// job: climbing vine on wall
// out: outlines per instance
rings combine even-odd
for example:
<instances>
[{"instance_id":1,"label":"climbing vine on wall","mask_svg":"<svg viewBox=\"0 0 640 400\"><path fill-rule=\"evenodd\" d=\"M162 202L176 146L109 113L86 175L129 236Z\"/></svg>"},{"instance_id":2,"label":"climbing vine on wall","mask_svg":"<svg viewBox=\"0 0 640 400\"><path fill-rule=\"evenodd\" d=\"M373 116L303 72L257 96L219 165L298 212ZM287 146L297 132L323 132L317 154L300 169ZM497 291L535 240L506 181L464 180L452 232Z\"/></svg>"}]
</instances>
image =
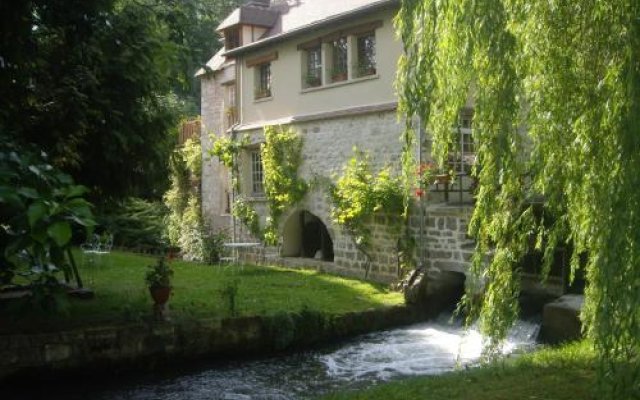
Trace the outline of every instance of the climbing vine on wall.
<instances>
[{"instance_id":1,"label":"climbing vine on wall","mask_svg":"<svg viewBox=\"0 0 640 400\"><path fill-rule=\"evenodd\" d=\"M275 245L278 241L278 227L280 219L284 211L302 200L308 190L308 185L298 177L298 170L301 162L302 140L291 128L283 127L268 126L264 128L265 141L261 146L261 153L265 194L269 213L264 231L260 227L259 216L250 202L239 194L233 205L233 213L249 230L255 237L262 237L267 244ZM239 140L235 140L225 137L219 138L214 141L210 154L217 157L231 172L234 189L237 193L241 192L239 157L240 151L249 144L249 139L246 135Z\"/></svg>"},{"instance_id":2,"label":"climbing vine on wall","mask_svg":"<svg viewBox=\"0 0 640 400\"><path fill-rule=\"evenodd\" d=\"M239 138L235 138L224 136L218 137L211 135L212 147L209 151L209 154L218 158L223 165L228 168L231 174L232 187L236 195L232 208L232 213L242 224L246 226L250 233L256 237L261 237L263 233L260 225L259 216L251 203L246 198L241 195L240 153L250 142L249 136L244 135Z\"/></svg>"},{"instance_id":3,"label":"climbing vine on wall","mask_svg":"<svg viewBox=\"0 0 640 400\"><path fill-rule=\"evenodd\" d=\"M265 142L261 147L261 152L264 175L264 186L269 214L264 235L265 242L274 245L278 242L278 229L279 221L283 213L289 208L302 200L307 192L308 184L298 176L298 170L301 163L302 139L291 128L285 127L268 126L264 128Z\"/></svg>"},{"instance_id":4,"label":"climbing vine on wall","mask_svg":"<svg viewBox=\"0 0 640 400\"><path fill-rule=\"evenodd\" d=\"M221 163L231 171L232 186L238 193L240 190L240 181L239 164L238 159L240 152L245 146L249 144L249 137L245 135L238 139L225 136L217 137L211 134L212 148L208 151L209 155L217 157Z\"/></svg>"},{"instance_id":5,"label":"climbing vine on wall","mask_svg":"<svg viewBox=\"0 0 640 400\"><path fill-rule=\"evenodd\" d=\"M372 217L377 213L385 214L391 216L401 216L404 208L404 200L401 186L400 178L393 176L390 167L385 167L376 175L371 171L369 155L354 148L354 154L344 168L343 174L330 189L330 195L333 205L331 216L333 221L344 228L352 237L357 248L367 259L367 275L371 258L372 235L371 230ZM392 229L400 232L400 226L393 225Z\"/></svg>"},{"instance_id":6,"label":"climbing vine on wall","mask_svg":"<svg viewBox=\"0 0 640 400\"><path fill-rule=\"evenodd\" d=\"M164 201L169 210L166 223L166 237L171 245L180 247L183 257L194 260L206 260L210 258L210 252L207 248L206 243L210 234L204 225L201 213L200 184L200 179L202 168L202 159L200 142L196 139L189 139L180 147L173 152L170 161L170 174L171 186L164 196Z\"/></svg>"}]
</instances>

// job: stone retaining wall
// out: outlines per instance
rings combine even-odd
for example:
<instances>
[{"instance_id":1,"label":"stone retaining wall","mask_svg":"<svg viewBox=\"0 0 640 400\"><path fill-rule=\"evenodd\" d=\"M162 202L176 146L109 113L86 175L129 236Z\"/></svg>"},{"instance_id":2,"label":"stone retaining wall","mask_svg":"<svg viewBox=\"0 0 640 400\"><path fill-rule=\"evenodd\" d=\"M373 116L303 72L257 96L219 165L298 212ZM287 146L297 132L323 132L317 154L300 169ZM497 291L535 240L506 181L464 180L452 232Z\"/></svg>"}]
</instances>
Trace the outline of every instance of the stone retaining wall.
<instances>
[{"instance_id":1,"label":"stone retaining wall","mask_svg":"<svg viewBox=\"0 0 640 400\"><path fill-rule=\"evenodd\" d=\"M428 317L414 309L399 306L382 309L373 309L363 312L332 315L304 311L298 314L282 314L266 317L246 317L217 320L202 320L185 323L156 323L95 327L52 333L7 335L0 336L0 381L21 378L34 378L59 374L104 372L111 373L163 365L168 359L173 367L176 362L203 359L214 361L232 356L237 357L253 354L266 354L287 349L301 348L326 341L424 320Z\"/></svg>"}]
</instances>

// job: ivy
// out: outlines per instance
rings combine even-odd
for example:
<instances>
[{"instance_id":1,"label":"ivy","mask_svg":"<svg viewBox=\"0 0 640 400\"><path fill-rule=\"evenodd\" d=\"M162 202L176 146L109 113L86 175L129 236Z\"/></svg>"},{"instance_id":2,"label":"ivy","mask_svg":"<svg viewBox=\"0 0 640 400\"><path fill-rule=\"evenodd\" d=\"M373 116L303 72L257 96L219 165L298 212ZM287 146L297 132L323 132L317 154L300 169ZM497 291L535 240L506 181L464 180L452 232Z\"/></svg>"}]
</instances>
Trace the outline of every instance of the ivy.
<instances>
[{"instance_id":1,"label":"ivy","mask_svg":"<svg viewBox=\"0 0 640 400\"><path fill-rule=\"evenodd\" d=\"M278 243L278 236L277 232L279 221L283 213L289 208L302 200L307 193L308 185L298 177L298 170L301 162L302 140L291 128L268 126L264 128L265 142L261 147L261 152L264 175L264 185L269 214L267 221L267 225L264 235L265 242L272 245Z\"/></svg>"},{"instance_id":2,"label":"ivy","mask_svg":"<svg viewBox=\"0 0 640 400\"><path fill-rule=\"evenodd\" d=\"M479 166L477 202L469 229L478 242L472 270L477 282L484 278L485 286L479 311L469 302L471 309L479 312L482 330L493 338L494 347L504 336L518 314L519 275L515 272L532 236L537 237L537 246L545 251L546 271L555 246L570 242L573 249L571 276L580 268L586 268L587 286L582 317L587 334L592 338L601 360L599 371L602 398L637 398L640 385L640 370L629 366L637 365L640 352L640 270L638 266L640 259L640 173L640 4L635 0L621 0L613 3L590 0L535 2L523 0L501 0L444 2L432 0L404 0L395 22L405 48L399 70L400 113L409 117L420 116L433 136L435 159L442 165L451 145L451 127L469 92L475 97L474 135ZM543 196L545 212L554 222L536 221L526 199L531 196ZM526 126L527 136L519 131Z\"/></svg>"},{"instance_id":3,"label":"ivy","mask_svg":"<svg viewBox=\"0 0 640 400\"><path fill-rule=\"evenodd\" d=\"M180 247L183 259L212 262L219 256L221 242L224 234L212 234L202 215L201 207L200 184L202 168L202 157L200 141L196 139L189 139L179 148L174 151L170 160L171 186L164 196L165 205L169 208L169 213L166 219L166 236L170 245Z\"/></svg>"},{"instance_id":4,"label":"ivy","mask_svg":"<svg viewBox=\"0 0 640 400\"><path fill-rule=\"evenodd\" d=\"M239 196L235 201L233 205L233 215L239 219L241 223L245 225L253 236L258 237L262 236L263 234L260 224L259 217L252 204L243 198Z\"/></svg>"},{"instance_id":5,"label":"ivy","mask_svg":"<svg viewBox=\"0 0 640 400\"><path fill-rule=\"evenodd\" d=\"M247 135L243 135L240 139L236 139L225 136L217 137L211 134L212 148L208 151L209 155L217 157L221 163L231 171L233 189L237 192L240 192L239 168L238 157L242 149L249 144L249 138Z\"/></svg>"},{"instance_id":6,"label":"ivy","mask_svg":"<svg viewBox=\"0 0 640 400\"><path fill-rule=\"evenodd\" d=\"M370 226L372 217L378 212L392 216L401 216L404 209L404 200L400 179L393 175L389 166L385 167L376 176L372 172L370 166L369 155L354 148L354 155L344 168L343 174L330 190L330 196L333 204L331 215L333 222L343 227L352 237L357 248L367 258L367 275L371 258L372 235ZM399 227L393 226L394 230L399 231Z\"/></svg>"},{"instance_id":7,"label":"ivy","mask_svg":"<svg viewBox=\"0 0 640 400\"><path fill-rule=\"evenodd\" d=\"M289 208L303 199L307 192L308 186L297 174L301 162L302 140L291 128L268 126L264 128L265 141L261 146L261 153L264 175L264 185L268 211L267 224L263 232L260 226L259 217L252 204L240 195L234 202L233 209L234 215L245 225L254 236L263 238L265 242L272 245L278 242L278 227L281 216ZM244 136L239 140L223 137L214 141L210 154L217 157L223 165L231 170L233 185L236 192L240 193L241 189L239 163L239 152L249 144L249 136Z\"/></svg>"}]
</instances>

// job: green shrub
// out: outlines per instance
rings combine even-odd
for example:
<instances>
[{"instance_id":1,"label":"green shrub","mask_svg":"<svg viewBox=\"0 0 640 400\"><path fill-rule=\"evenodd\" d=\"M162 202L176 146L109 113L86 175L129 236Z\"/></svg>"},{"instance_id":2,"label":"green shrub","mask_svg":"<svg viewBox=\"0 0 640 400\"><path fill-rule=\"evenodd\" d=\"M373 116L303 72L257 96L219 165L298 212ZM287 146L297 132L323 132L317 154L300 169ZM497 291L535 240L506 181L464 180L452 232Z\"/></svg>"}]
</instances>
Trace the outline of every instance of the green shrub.
<instances>
[{"instance_id":1,"label":"green shrub","mask_svg":"<svg viewBox=\"0 0 640 400\"><path fill-rule=\"evenodd\" d=\"M102 211L97 218L99 224L105 231L114 235L114 245L130 248L146 247L153 249L163 249L167 244L165 237L165 220L168 214L168 209L164 204L158 201L151 201L138 198L129 198L121 202L104 207Z\"/></svg>"}]
</instances>

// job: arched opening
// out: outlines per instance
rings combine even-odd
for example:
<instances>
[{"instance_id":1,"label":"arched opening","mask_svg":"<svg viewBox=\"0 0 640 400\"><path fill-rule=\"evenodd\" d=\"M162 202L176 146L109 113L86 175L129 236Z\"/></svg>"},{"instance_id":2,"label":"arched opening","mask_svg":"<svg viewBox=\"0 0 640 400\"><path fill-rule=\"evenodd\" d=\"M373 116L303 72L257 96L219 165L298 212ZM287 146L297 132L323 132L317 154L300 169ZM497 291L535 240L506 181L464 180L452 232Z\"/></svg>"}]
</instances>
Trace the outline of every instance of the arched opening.
<instances>
[{"instance_id":1,"label":"arched opening","mask_svg":"<svg viewBox=\"0 0 640 400\"><path fill-rule=\"evenodd\" d=\"M332 262L334 258L333 245L332 240L324 223L315 215L305 210L293 213L284 224L282 254L285 257L297 257L308 258Z\"/></svg>"}]
</instances>

